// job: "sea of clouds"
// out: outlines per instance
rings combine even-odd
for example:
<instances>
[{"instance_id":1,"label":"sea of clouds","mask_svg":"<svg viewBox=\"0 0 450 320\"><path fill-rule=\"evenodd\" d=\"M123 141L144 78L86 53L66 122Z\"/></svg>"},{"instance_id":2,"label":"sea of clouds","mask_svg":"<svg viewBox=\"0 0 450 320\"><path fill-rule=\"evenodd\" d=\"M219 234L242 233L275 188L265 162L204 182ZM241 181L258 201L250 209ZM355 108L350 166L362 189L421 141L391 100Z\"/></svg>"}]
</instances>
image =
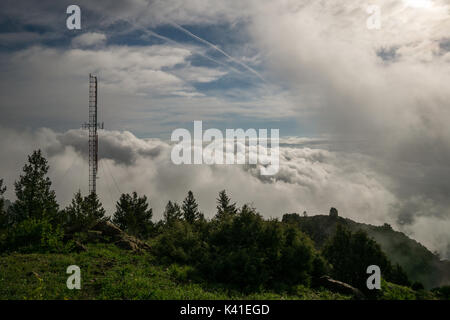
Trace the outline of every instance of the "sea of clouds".
<instances>
[{"instance_id":1,"label":"sea of clouds","mask_svg":"<svg viewBox=\"0 0 450 320\"><path fill-rule=\"evenodd\" d=\"M170 156L173 144L157 139L141 139L126 131L121 132L100 130L98 193L109 215L113 214L115 205L121 193L136 191L149 197L155 220L161 219L165 205L169 200L181 202L189 190L193 191L199 203L200 210L209 218L214 217L217 194L224 188L238 205L251 204L265 217L281 218L284 213L328 214L329 208L333 206L339 209L340 215L361 222L377 225L389 222L394 228L405 232L431 249L439 252L444 258L448 253L450 240L448 232L450 225L448 217L449 211L426 193L404 193L411 182L409 178L391 174L376 158L356 152L329 150L331 145L336 146L343 143L327 139L295 138L285 138L280 140L280 169L275 176L261 176L257 167L245 165L173 165ZM8 189L6 197L14 201L13 182L17 179L26 160L26 156L40 147L49 161L50 169L49 175L61 206L67 205L78 188L86 195L88 176L87 151L87 132L82 130L71 130L61 133L48 129L43 129L20 132L10 129L0 128L1 141L0 146L3 155L0 170Z\"/></svg>"}]
</instances>

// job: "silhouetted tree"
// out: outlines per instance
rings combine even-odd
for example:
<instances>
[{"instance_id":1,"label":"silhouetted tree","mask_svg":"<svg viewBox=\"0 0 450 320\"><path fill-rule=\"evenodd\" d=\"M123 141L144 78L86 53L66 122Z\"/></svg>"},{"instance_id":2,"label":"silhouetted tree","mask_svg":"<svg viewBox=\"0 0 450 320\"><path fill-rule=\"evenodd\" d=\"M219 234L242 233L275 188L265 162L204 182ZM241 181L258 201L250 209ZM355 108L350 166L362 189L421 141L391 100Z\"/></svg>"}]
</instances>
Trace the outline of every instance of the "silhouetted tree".
<instances>
[{"instance_id":1,"label":"silhouetted tree","mask_svg":"<svg viewBox=\"0 0 450 320\"><path fill-rule=\"evenodd\" d=\"M164 213L164 222L169 225L173 223L175 221L181 220L183 215L182 215L180 206L175 202L173 202L169 201L166 206Z\"/></svg>"},{"instance_id":2,"label":"silhouetted tree","mask_svg":"<svg viewBox=\"0 0 450 320\"><path fill-rule=\"evenodd\" d=\"M58 206L56 199L55 192L50 189L51 185L51 181L47 175L49 167L46 160L42 155L41 150L37 150L30 156L28 156L28 162L23 168L24 175L20 175L19 180L15 182L15 190L17 199L11 209L14 221L19 222L28 218L41 219L44 215L52 220L55 219L58 212Z\"/></svg>"},{"instance_id":3,"label":"silhouetted tree","mask_svg":"<svg viewBox=\"0 0 450 320\"><path fill-rule=\"evenodd\" d=\"M224 189L219 194L219 198L217 198L217 204L218 202L217 209L217 213L216 217L219 219L223 219L225 217L237 214L236 203L230 203L230 199L227 195Z\"/></svg>"},{"instance_id":4,"label":"silhouetted tree","mask_svg":"<svg viewBox=\"0 0 450 320\"><path fill-rule=\"evenodd\" d=\"M35 252L39 251L48 252L61 252L65 247L63 243L63 231L59 224L61 216L58 211L58 206L56 199L55 192L50 189L51 182L47 175L49 167L46 160L42 155L41 150L36 150L28 158L28 162L23 168L23 173L15 183L15 190L17 199L13 205L8 209L8 227L3 244L5 250L17 250L23 252Z\"/></svg>"},{"instance_id":5,"label":"silhouetted tree","mask_svg":"<svg viewBox=\"0 0 450 320\"><path fill-rule=\"evenodd\" d=\"M197 220L201 218L202 215L199 213L198 209L198 205L196 201L192 192L193 191L189 191L187 196L184 200L182 206L183 215L185 220L189 223L193 223Z\"/></svg>"},{"instance_id":6,"label":"silhouetted tree","mask_svg":"<svg viewBox=\"0 0 450 320\"><path fill-rule=\"evenodd\" d=\"M153 224L151 220L152 218L152 210L149 206L146 196L138 197L137 193L133 191L132 195L128 194L122 194L116 205L116 212L114 213L113 222L119 226L123 230L132 235L143 238L148 237L151 231Z\"/></svg>"},{"instance_id":7,"label":"silhouetted tree","mask_svg":"<svg viewBox=\"0 0 450 320\"><path fill-rule=\"evenodd\" d=\"M89 215L93 217L99 221L99 220L103 220L108 219L105 215L105 211L99 199L97 194L92 192L89 195L85 197L84 201L86 208L86 209L89 213Z\"/></svg>"},{"instance_id":8,"label":"silhouetted tree","mask_svg":"<svg viewBox=\"0 0 450 320\"><path fill-rule=\"evenodd\" d=\"M364 291L368 292L366 282L368 276L366 272L368 266L373 265L379 266L383 277L391 273L391 265L389 261L379 245L372 239L368 237L366 233L362 231L352 232L338 224L335 235L327 242L323 250L324 257L332 264L333 269L332 274L335 279L348 283Z\"/></svg>"},{"instance_id":9,"label":"silhouetted tree","mask_svg":"<svg viewBox=\"0 0 450 320\"><path fill-rule=\"evenodd\" d=\"M3 186L3 179L0 179L0 230L1 230L7 226L8 220L7 215L4 209L4 200L3 195L6 190L6 187Z\"/></svg>"},{"instance_id":10,"label":"silhouetted tree","mask_svg":"<svg viewBox=\"0 0 450 320\"><path fill-rule=\"evenodd\" d=\"M391 282L401 285L406 286L411 286L411 284L408 277L406 273L401 266L397 263L386 273L386 279Z\"/></svg>"},{"instance_id":11,"label":"silhouetted tree","mask_svg":"<svg viewBox=\"0 0 450 320\"><path fill-rule=\"evenodd\" d=\"M67 232L71 233L76 232L85 231L92 227L99 222L106 219L105 216L105 211L102 206L96 194L93 193L89 196L83 197L79 190L74 196L72 200L70 205L64 209L62 213L65 217L65 221L64 226Z\"/></svg>"}]
</instances>

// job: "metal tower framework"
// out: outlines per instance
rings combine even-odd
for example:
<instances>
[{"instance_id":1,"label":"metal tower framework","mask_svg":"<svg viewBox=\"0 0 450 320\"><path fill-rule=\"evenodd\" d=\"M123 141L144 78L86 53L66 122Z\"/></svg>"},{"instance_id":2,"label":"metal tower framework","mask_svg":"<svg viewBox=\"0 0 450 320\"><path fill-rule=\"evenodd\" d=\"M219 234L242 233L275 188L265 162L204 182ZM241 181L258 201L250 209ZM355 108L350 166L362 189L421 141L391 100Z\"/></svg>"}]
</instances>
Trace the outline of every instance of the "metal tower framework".
<instances>
[{"instance_id":1,"label":"metal tower framework","mask_svg":"<svg viewBox=\"0 0 450 320\"><path fill-rule=\"evenodd\" d=\"M83 129L89 129L89 194L96 193L96 185L98 166L98 136L97 129L103 129L104 125L97 122L97 116L98 88L97 77L89 73L89 123L83 123Z\"/></svg>"}]
</instances>

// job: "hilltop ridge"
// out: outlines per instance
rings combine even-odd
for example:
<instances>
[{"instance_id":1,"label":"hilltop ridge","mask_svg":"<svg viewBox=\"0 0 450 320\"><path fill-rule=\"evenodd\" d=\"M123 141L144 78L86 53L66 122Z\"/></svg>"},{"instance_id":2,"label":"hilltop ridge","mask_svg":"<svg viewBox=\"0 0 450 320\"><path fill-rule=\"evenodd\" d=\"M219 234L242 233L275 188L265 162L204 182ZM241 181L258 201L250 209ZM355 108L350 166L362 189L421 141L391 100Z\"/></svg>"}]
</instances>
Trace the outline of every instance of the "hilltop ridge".
<instances>
[{"instance_id":1,"label":"hilltop ridge","mask_svg":"<svg viewBox=\"0 0 450 320\"><path fill-rule=\"evenodd\" d=\"M343 225L353 232L359 230L364 231L378 243L391 261L400 264L407 274L409 278L413 281L422 283L427 289L450 284L450 260L442 260L420 243L401 232L395 230L389 225L378 226L357 222L350 219L338 216L323 215L305 216L301 216L295 213L283 215L282 221L295 224L313 240L318 248L321 248L324 244L334 233L338 224Z\"/></svg>"}]
</instances>

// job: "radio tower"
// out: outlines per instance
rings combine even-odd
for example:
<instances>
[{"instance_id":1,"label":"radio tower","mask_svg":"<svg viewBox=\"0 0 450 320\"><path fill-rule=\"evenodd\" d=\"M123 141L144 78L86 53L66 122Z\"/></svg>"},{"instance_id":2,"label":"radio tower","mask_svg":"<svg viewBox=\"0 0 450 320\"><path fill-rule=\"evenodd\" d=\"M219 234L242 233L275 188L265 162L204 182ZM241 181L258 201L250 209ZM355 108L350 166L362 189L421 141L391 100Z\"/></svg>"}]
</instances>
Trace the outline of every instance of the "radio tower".
<instances>
[{"instance_id":1,"label":"radio tower","mask_svg":"<svg viewBox=\"0 0 450 320\"><path fill-rule=\"evenodd\" d=\"M97 77L89 73L89 123L83 123L83 129L89 129L89 194L96 193L96 184L98 165L98 138L97 129L103 129L104 126L103 123L97 123L97 96L98 98L97 89Z\"/></svg>"}]
</instances>

